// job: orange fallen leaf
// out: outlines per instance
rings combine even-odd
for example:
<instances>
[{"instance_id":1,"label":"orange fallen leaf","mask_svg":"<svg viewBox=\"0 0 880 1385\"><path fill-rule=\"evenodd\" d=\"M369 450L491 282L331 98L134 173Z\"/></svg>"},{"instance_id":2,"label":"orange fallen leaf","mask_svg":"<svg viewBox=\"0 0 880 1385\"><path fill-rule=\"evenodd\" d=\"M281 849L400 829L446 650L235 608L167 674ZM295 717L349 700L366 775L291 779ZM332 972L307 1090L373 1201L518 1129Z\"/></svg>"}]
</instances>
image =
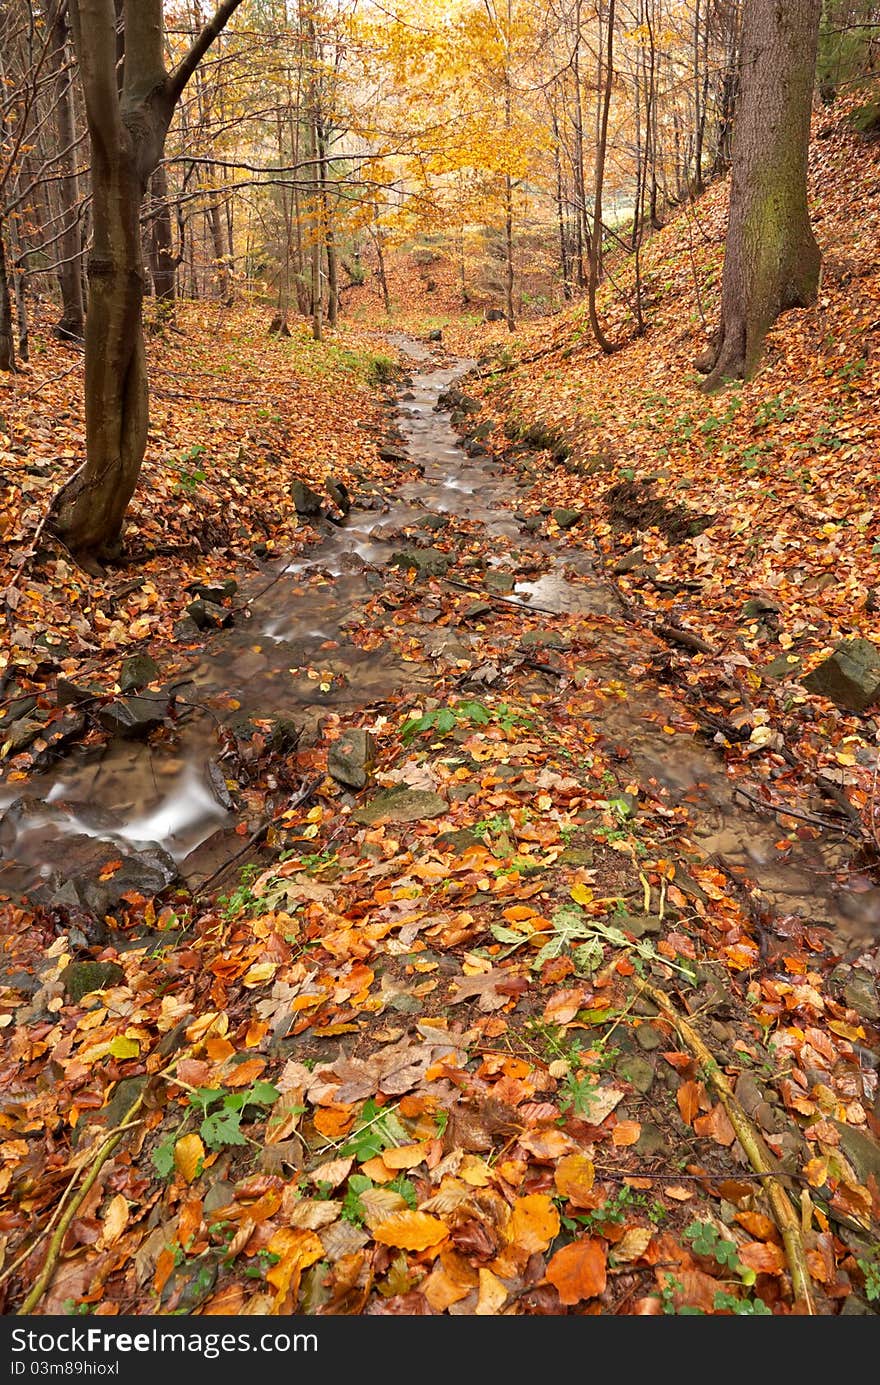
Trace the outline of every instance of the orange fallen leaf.
<instances>
[{"instance_id":1,"label":"orange fallen leaf","mask_svg":"<svg viewBox=\"0 0 880 1385\"><path fill-rule=\"evenodd\" d=\"M560 1226L559 1212L548 1194L537 1193L518 1198L513 1205L509 1231L511 1241L530 1254L546 1250L554 1238L559 1234Z\"/></svg>"},{"instance_id":2,"label":"orange fallen leaf","mask_svg":"<svg viewBox=\"0 0 880 1385\"><path fill-rule=\"evenodd\" d=\"M547 1267L546 1278L556 1288L562 1303L568 1306L596 1296L604 1291L606 1283L606 1250L598 1239L584 1238L562 1248L554 1254Z\"/></svg>"},{"instance_id":3,"label":"orange fallen leaf","mask_svg":"<svg viewBox=\"0 0 880 1385\"><path fill-rule=\"evenodd\" d=\"M417 1211L405 1210L394 1214L385 1220L372 1226L372 1233L375 1240L383 1244L397 1248L415 1251L421 1251L440 1244L448 1235L448 1229L443 1222L429 1214Z\"/></svg>"},{"instance_id":4,"label":"orange fallen leaf","mask_svg":"<svg viewBox=\"0 0 880 1385\"><path fill-rule=\"evenodd\" d=\"M579 1153L566 1154L559 1160L554 1173L554 1183L559 1194L569 1200L575 1207L592 1208L596 1202L592 1192L595 1176L594 1165L588 1157Z\"/></svg>"},{"instance_id":5,"label":"orange fallen leaf","mask_svg":"<svg viewBox=\"0 0 880 1385\"><path fill-rule=\"evenodd\" d=\"M621 1120L614 1128L612 1132L612 1142L615 1146L624 1147L635 1144L641 1136L641 1123L631 1120Z\"/></svg>"}]
</instances>

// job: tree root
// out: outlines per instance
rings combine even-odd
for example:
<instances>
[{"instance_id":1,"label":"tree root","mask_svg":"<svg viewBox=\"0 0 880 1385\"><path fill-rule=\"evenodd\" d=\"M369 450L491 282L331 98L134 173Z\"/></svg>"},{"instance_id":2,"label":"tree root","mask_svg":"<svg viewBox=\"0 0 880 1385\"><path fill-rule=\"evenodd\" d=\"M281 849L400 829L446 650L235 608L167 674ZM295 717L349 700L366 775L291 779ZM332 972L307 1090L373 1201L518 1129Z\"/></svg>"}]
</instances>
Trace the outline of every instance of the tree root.
<instances>
[{"instance_id":1,"label":"tree root","mask_svg":"<svg viewBox=\"0 0 880 1385\"><path fill-rule=\"evenodd\" d=\"M739 1103L729 1082L715 1058L692 1026L675 1008L662 990L634 975L632 979L638 989L659 1008L700 1063L707 1079L716 1090L722 1105L755 1173L761 1176L774 1219L781 1235L796 1301L807 1315L816 1315L815 1297L799 1220L775 1171L773 1159L762 1137Z\"/></svg>"}]
</instances>

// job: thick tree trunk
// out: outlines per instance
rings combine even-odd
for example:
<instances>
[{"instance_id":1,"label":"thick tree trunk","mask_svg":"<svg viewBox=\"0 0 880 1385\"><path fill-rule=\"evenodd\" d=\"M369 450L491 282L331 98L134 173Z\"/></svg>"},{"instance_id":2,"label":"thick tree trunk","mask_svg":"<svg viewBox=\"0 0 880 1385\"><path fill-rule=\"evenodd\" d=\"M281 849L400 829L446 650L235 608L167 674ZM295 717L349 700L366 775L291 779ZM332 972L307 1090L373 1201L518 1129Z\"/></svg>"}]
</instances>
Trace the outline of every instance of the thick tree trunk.
<instances>
[{"instance_id":1,"label":"thick tree trunk","mask_svg":"<svg viewBox=\"0 0 880 1385\"><path fill-rule=\"evenodd\" d=\"M696 365L709 374L704 387L709 392L728 380L748 377L757 366L766 334L780 312L813 302L817 290L821 258L808 218L806 180L812 91L821 0L798 0L785 6L774 0L745 0L742 35L741 84L734 141L729 223L726 240L720 324L708 350Z\"/></svg>"},{"instance_id":2,"label":"thick tree trunk","mask_svg":"<svg viewBox=\"0 0 880 1385\"><path fill-rule=\"evenodd\" d=\"M72 78L69 62L68 36L66 6L58 2L53 17L53 33L47 53L47 66L54 76L56 111L56 132L60 152L58 189L62 229L57 241L58 277L62 301L62 315L55 329L59 337L82 339L84 332L85 307L82 272L82 242L79 218L79 193L76 169L76 133L73 105Z\"/></svg>"},{"instance_id":3,"label":"thick tree trunk","mask_svg":"<svg viewBox=\"0 0 880 1385\"><path fill-rule=\"evenodd\" d=\"M14 327L3 231L0 225L0 371L15 371Z\"/></svg>"},{"instance_id":4,"label":"thick tree trunk","mask_svg":"<svg viewBox=\"0 0 880 1385\"><path fill-rule=\"evenodd\" d=\"M124 517L138 479L146 444L148 417L148 394L142 318L144 284L140 228L141 185L132 154L121 151L110 161L100 150L93 150L94 245L89 262L89 306L85 334L85 401L87 462L56 497L54 526L74 552L96 552L112 546L121 533Z\"/></svg>"},{"instance_id":5,"label":"thick tree trunk","mask_svg":"<svg viewBox=\"0 0 880 1385\"><path fill-rule=\"evenodd\" d=\"M116 547L144 457L148 425L148 398L142 310L145 277L139 213L148 183L160 162L173 110L197 65L242 0L224 0L171 73L164 68L163 0L70 0L70 15L91 143L93 243L89 264L89 305L85 334L86 462L57 493L52 506L53 527L73 552L101 554ZM124 63L120 69L118 43L124 33Z\"/></svg>"}]
</instances>

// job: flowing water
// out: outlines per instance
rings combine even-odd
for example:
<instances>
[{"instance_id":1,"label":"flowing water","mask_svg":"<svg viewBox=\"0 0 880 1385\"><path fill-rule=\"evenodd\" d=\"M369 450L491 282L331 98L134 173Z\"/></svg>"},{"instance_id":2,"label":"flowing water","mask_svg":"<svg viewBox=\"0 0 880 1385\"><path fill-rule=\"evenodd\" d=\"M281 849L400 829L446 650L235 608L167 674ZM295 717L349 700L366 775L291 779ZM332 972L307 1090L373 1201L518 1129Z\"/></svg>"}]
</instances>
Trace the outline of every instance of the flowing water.
<instances>
[{"instance_id":1,"label":"flowing water","mask_svg":"<svg viewBox=\"0 0 880 1385\"><path fill-rule=\"evenodd\" d=\"M402 687L432 687L430 663L403 660L388 642L364 651L349 636L352 618L383 587L382 569L431 514L449 517L467 532L496 542L492 565L511 576L505 601L583 622L600 651L602 677L632 683L633 630L624 630L616 597L594 572L586 552L525 532L515 515L524 493L512 475L490 457L467 457L438 398L471 364L438 365L423 343L399 341L414 363L412 383L400 400L397 422L407 453L422 477L354 508L343 526L328 528L320 542L294 562L268 569L239 593L251 616L215 636L175 689L176 732L166 745L117 740L95 752L77 751L22 787L0 789L0 808L25 794L28 801L0 822L0 891L17 896L63 874L97 842L169 853L190 885L197 885L240 846L231 805L218 764L218 722L230 724L230 706L237 717L282 718L300 727L305 742L318 737L324 715L380 705ZM597 703L590 732L627 747L635 776L691 810L695 848L759 889L758 901L776 916L801 918L838 928L844 937L866 937L880 930L880 892L864 881L861 894L847 887L849 848L834 834L795 844L783 859L778 849L779 826L742 805L718 755L685 733L670 737L662 728L682 710L646 673L619 704ZM477 636L425 626L414 633L429 656L441 660L468 652Z\"/></svg>"}]
</instances>

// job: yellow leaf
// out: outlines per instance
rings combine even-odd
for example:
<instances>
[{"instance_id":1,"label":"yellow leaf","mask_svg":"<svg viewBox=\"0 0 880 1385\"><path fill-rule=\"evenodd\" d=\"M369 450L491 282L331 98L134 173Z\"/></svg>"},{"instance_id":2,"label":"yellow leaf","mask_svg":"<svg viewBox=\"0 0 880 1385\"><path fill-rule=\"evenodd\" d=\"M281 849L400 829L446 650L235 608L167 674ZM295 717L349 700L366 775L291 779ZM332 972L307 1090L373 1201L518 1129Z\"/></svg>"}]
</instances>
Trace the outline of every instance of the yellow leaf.
<instances>
[{"instance_id":1,"label":"yellow leaf","mask_svg":"<svg viewBox=\"0 0 880 1385\"><path fill-rule=\"evenodd\" d=\"M119 1238L127 1225L129 1217L128 1203L123 1195L117 1194L112 1200L103 1220L103 1241L105 1246L113 1245Z\"/></svg>"},{"instance_id":2,"label":"yellow leaf","mask_svg":"<svg viewBox=\"0 0 880 1385\"><path fill-rule=\"evenodd\" d=\"M594 896L593 891L590 887L579 881L570 891L570 895L573 901L582 905L586 905L592 902Z\"/></svg>"},{"instance_id":3,"label":"yellow leaf","mask_svg":"<svg viewBox=\"0 0 880 1385\"><path fill-rule=\"evenodd\" d=\"M640 1227L632 1227L626 1231L620 1241L613 1248L614 1260L619 1264L630 1263L640 1258L644 1253L653 1236L653 1230Z\"/></svg>"},{"instance_id":4,"label":"yellow leaf","mask_svg":"<svg viewBox=\"0 0 880 1385\"><path fill-rule=\"evenodd\" d=\"M476 1316L493 1316L498 1314L504 1306L509 1296L508 1290L500 1279L487 1268L480 1268L479 1273L479 1291L477 1303L474 1310Z\"/></svg>"},{"instance_id":5,"label":"yellow leaf","mask_svg":"<svg viewBox=\"0 0 880 1385\"><path fill-rule=\"evenodd\" d=\"M242 979L243 985L248 988L253 988L265 984L273 978L277 969L277 963L268 961L254 964L247 970Z\"/></svg>"},{"instance_id":6,"label":"yellow leaf","mask_svg":"<svg viewBox=\"0 0 880 1385\"><path fill-rule=\"evenodd\" d=\"M439 1244L448 1236L448 1230L444 1223L431 1215L417 1211L404 1210L373 1226L372 1233L376 1241L392 1247L415 1251L420 1251Z\"/></svg>"},{"instance_id":7,"label":"yellow leaf","mask_svg":"<svg viewBox=\"0 0 880 1385\"><path fill-rule=\"evenodd\" d=\"M529 1254L545 1251L560 1231L560 1217L557 1209L549 1195L537 1192L518 1198L513 1206L510 1224L510 1240Z\"/></svg>"},{"instance_id":8,"label":"yellow leaf","mask_svg":"<svg viewBox=\"0 0 880 1385\"><path fill-rule=\"evenodd\" d=\"M174 1161L175 1167L187 1183L191 1183L198 1174L200 1166L205 1154L205 1147L199 1135L193 1132L183 1136L176 1142L174 1150Z\"/></svg>"},{"instance_id":9,"label":"yellow leaf","mask_svg":"<svg viewBox=\"0 0 880 1385\"><path fill-rule=\"evenodd\" d=\"M109 1045L109 1053L114 1057L118 1059L126 1059L136 1057L140 1054L140 1046L136 1040L122 1036L118 1036Z\"/></svg>"}]
</instances>

